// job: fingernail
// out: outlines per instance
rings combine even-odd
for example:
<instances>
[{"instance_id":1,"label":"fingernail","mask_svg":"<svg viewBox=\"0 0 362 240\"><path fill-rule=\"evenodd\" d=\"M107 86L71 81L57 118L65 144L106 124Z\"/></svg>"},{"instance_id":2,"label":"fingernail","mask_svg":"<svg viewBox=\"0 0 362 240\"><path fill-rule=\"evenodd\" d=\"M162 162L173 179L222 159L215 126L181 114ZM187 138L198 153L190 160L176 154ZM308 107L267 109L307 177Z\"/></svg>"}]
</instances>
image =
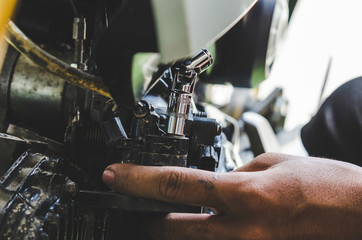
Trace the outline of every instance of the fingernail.
<instances>
[{"instance_id":1,"label":"fingernail","mask_svg":"<svg viewBox=\"0 0 362 240\"><path fill-rule=\"evenodd\" d=\"M113 186L114 182L114 172L110 170L105 170L103 173L102 180L103 178L104 183L111 187Z\"/></svg>"}]
</instances>

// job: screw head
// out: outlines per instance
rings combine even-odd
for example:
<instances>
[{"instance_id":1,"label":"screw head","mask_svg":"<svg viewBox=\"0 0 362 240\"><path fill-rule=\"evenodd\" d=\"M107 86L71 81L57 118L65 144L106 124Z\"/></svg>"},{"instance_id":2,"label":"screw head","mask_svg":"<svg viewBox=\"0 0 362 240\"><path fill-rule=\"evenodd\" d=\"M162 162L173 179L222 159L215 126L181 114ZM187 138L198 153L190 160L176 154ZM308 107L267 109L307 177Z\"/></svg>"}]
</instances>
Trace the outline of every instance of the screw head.
<instances>
[{"instance_id":1,"label":"screw head","mask_svg":"<svg viewBox=\"0 0 362 240\"><path fill-rule=\"evenodd\" d=\"M134 110L134 113L137 118L141 118L146 116L149 112L150 111L150 107L147 102L143 101L139 101L141 102L138 102Z\"/></svg>"}]
</instances>

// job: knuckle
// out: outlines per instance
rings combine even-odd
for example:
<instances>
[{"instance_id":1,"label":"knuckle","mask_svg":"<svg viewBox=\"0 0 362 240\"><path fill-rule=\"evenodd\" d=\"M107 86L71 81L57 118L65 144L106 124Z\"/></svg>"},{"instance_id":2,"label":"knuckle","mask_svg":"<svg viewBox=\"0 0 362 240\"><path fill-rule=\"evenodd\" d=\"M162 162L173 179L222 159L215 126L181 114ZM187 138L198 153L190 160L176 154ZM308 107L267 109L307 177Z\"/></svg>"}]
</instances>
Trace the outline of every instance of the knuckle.
<instances>
[{"instance_id":1,"label":"knuckle","mask_svg":"<svg viewBox=\"0 0 362 240\"><path fill-rule=\"evenodd\" d=\"M254 160L254 162L261 163L259 164L264 164L269 163L271 159L273 159L278 158L278 154L274 153L267 152L269 153L264 153L257 156Z\"/></svg>"},{"instance_id":2,"label":"knuckle","mask_svg":"<svg viewBox=\"0 0 362 240\"><path fill-rule=\"evenodd\" d=\"M262 169L267 169L274 166L275 165L286 161L290 159L290 156L280 153L265 153L256 157L253 162L255 168L256 167Z\"/></svg>"},{"instance_id":3,"label":"knuckle","mask_svg":"<svg viewBox=\"0 0 362 240\"><path fill-rule=\"evenodd\" d=\"M158 191L161 196L166 199L171 200L176 200L182 197L184 189L184 185L183 182L186 181L186 177L184 173L181 171L172 170L171 172L166 171L162 173L161 174Z\"/></svg>"}]
</instances>

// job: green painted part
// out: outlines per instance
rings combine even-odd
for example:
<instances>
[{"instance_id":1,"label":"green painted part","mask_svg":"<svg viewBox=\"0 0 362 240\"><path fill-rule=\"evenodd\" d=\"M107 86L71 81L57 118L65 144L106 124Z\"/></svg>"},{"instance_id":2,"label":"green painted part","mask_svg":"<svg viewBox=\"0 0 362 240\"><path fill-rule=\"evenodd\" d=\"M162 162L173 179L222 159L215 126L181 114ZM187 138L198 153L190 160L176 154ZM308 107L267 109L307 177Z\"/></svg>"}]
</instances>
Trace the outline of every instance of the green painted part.
<instances>
[{"instance_id":1,"label":"green painted part","mask_svg":"<svg viewBox=\"0 0 362 240\"><path fill-rule=\"evenodd\" d=\"M258 86L261 82L265 80L265 67L259 66L258 66L254 68L251 78L251 87L254 88Z\"/></svg>"},{"instance_id":2,"label":"green painted part","mask_svg":"<svg viewBox=\"0 0 362 240\"><path fill-rule=\"evenodd\" d=\"M216 43L211 43L213 44L209 44L206 48L211 54L214 60L214 64L217 58L216 49ZM210 75L212 73L213 69L213 65L214 66L213 64L211 67L206 70L206 75Z\"/></svg>"},{"instance_id":3,"label":"green painted part","mask_svg":"<svg viewBox=\"0 0 362 240\"><path fill-rule=\"evenodd\" d=\"M142 70L143 65L148 61L150 57L154 55L154 53L138 53L133 56L132 69L132 74L131 76L132 80L132 84L134 95L135 96L137 97L141 95L143 89L144 81L144 76Z\"/></svg>"}]
</instances>

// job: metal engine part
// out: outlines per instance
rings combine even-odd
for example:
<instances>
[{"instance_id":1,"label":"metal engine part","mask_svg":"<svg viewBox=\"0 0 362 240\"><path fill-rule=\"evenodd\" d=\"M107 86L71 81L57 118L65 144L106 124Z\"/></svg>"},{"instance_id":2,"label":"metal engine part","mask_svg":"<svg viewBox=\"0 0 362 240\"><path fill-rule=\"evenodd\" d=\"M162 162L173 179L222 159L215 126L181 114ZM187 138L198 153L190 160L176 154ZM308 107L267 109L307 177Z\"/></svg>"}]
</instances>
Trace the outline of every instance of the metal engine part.
<instances>
[{"instance_id":1,"label":"metal engine part","mask_svg":"<svg viewBox=\"0 0 362 240\"><path fill-rule=\"evenodd\" d=\"M0 74L0 82L1 92L0 94L4 101L1 102L0 107L1 116L0 125L2 131L6 131L9 124L10 123L30 129L37 132L42 135L53 138L57 140L62 140L65 128L64 118L67 111L67 97L69 90L67 85L63 79L52 74L46 71L42 68L34 63L24 56L19 54L15 49L9 47L4 65L3 70Z\"/></svg>"},{"instance_id":2,"label":"metal engine part","mask_svg":"<svg viewBox=\"0 0 362 240\"><path fill-rule=\"evenodd\" d=\"M108 99L92 92L70 87L51 74L44 74L44 70L38 67L21 55L11 64L13 71L8 80L9 86L6 90L9 95L7 122L22 124L24 119L28 120L22 125L33 130L41 121L42 113L49 113L51 118L45 118L44 129L52 128L52 125L46 125L49 121L56 126L60 125L66 101L71 102L72 110L67 112L69 120L65 136L67 148L64 153L70 155L71 161L33 151L26 151L4 175L1 181L0 233L2 238L23 239L115 239L121 236L125 239L147 239L140 230L139 220L151 212L200 212L200 208L182 206L149 200L132 198L105 191L106 187L102 185L100 175L107 164L114 162L129 162L137 164L152 165L194 166L213 171L220 157L215 140L221 129L215 120L206 118L203 114L197 114L201 117L192 116L191 105L193 87L197 80L198 73L210 66L210 57L205 50L194 58L185 60L181 66L189 66L183 70L183 77L190 76L190 87L186 93L189 97L188 117L183 123L183 136L167 133L168 112L157 109L146 101L139 102L133 110L134 115L131 119L132 129L124 128L117 111L110 109L113 105ZM32 109L25 106L38 107L40 112L34 115ZM49 148L46 143L40 143L44 149ZM200 64L193 65L194 61L206 66L199 68ZM162 96L153 96L163 102ZM73 164L78 164L81 168Z\"/></svg>"},{"instance_id":3,"label":"metal engine part","mask_svg":"<svg viewBox=\"0 0 362 240\"><path fill-rule=\"evenodd\" d=\"M107 240L120 239L147 240L142 230L143 221L150 214L164 214L170 212L200 212L200 207L192 207L124 196L110 191L101 178L104 168L111 163L127 163L158 166L176 166L197 168L212 171L229 171L226 161L232 150L239 167L239 148L231 146L232 132L240 132L238 124L222 127L214 118L208 118L204 105L195 102L194 88L200 76L213 62L211 54L205 49L191 57L160 66L154 76L154 81L141 99L135 99L132 92L131 73L132 58L134 53L158 51L155 26L151 0L120 1L114 0L78 1L50 0L31 0L23 2L19 9L19 17L10 24L7 39L22 55L10 47L0 78L0 131L13 134L20 138L0 135L0 145L12 147L0 160L1 171L5 173L0 180L0 239L44 239ZM70 52L70 60L62 61L59 53ZM248 6L257 1L247 0ZM243 15L249 9L245 4ZM22 31L31 36L27 38Z\"/></svg>"},{"instance_id":4,"label":"metal engine part","mask_svg":"<svg viewBox=\"0 0 362 240\"><path fill-rule=\"evenodd\" d=\"M49 157L39 153L29 151L24 153L13 165L0 180L0 212L0 221L1 225L0 234L1 239L59 239L60 236L69 236L77 234L74 230L79 224L79 209L76 203L70 199L75 197L77 190L76 184L64 175L66 162L62 159Z\"/></svg>"},{"instance_id":5,"label":"metal engine part","mask_svg":"<svg viewBox=\"0 0 362 240\"><path fill-rule=\"evenodd\" d=\"M186 121L189 119L191 111L192 94L193 94L197 80L199 75L206 70L213 64L213 60L211 55L209 51L204 49L190 59L181 64L181 68L177 70L172 84L171 93L169 98L168 111L168 119L167 134L173 135L184 136L185 134Z\"/></svg>"},{"instance_id":6,"label":"metal engine part","mask_svg":"<svg viewBox=\"0 0 362 240\"><path fill-rule=\"evenodd\" d=\"M116 156L124 156L118 161L129 162L137 164L163 166L181 166L186 167L195 166L200 168L214 171L219 160L220 149L215 143L217 138L221 133L221 127L214 119L193 116L193 113L197 114L199 110L192 106L193 99L192 94L199 75L209 67L211 66L213 61L210 53L205 48L194 56L175 64L167 70L158 83L165 85L168 92L168 103L167 109L157 108L160 106L153 106L151 102L163 104L167 99L162 99L162 94L155 97L150 91L144 99L152 99L150 103L145 100L140 101L133 110L134 118L129 136L123 135L124 130L120 121L113 121L113 125L108 121L102 124L105 134L115 147L116 146L119 152ZM111 134L112 130L120 133L120 138L115 142ZM205 155L205 150L213 153ZM159 98L159 102L154 100Z\"/></svg>"},{"instance_id":7,"label":"metal engine part","mask_svg":"<svg viewBox=\"0 0 362 240\"><path fill-rule=\"evenodd\" d=\"M198 212L200 208L171 204L153 200L131 198L115 193L100 192L87 190L92 186L90 178L80 169L75 166L68 160L54 156L53 154L41 153L34 150L23 153L20 157L0 180L0 239L52 240L61 239L87 240L92 239L98 240L105 239L147 239L142 230L142 219L151 213L186 212Z\"/></svg>"},{"instance_id":8,"label":"metal engine part","mask_svg":"<svg viewBox=\"0 0 362 240\"><path fill-rule=\"evenodd\" d=\"M41 68L37 66L21 54L14 69L13 77L10 86L9 100L10 102L8 112L9 110L10 118L15 122L22 123L26 118L26 122L32 126L43 126L43 129L58 129L60 131L64 130L64 124L62 129L58 128L62 125L62 110L63 96L66 86L64 81L60 78L52 74L45 71Z\"/></svg>"}]
</instances>

